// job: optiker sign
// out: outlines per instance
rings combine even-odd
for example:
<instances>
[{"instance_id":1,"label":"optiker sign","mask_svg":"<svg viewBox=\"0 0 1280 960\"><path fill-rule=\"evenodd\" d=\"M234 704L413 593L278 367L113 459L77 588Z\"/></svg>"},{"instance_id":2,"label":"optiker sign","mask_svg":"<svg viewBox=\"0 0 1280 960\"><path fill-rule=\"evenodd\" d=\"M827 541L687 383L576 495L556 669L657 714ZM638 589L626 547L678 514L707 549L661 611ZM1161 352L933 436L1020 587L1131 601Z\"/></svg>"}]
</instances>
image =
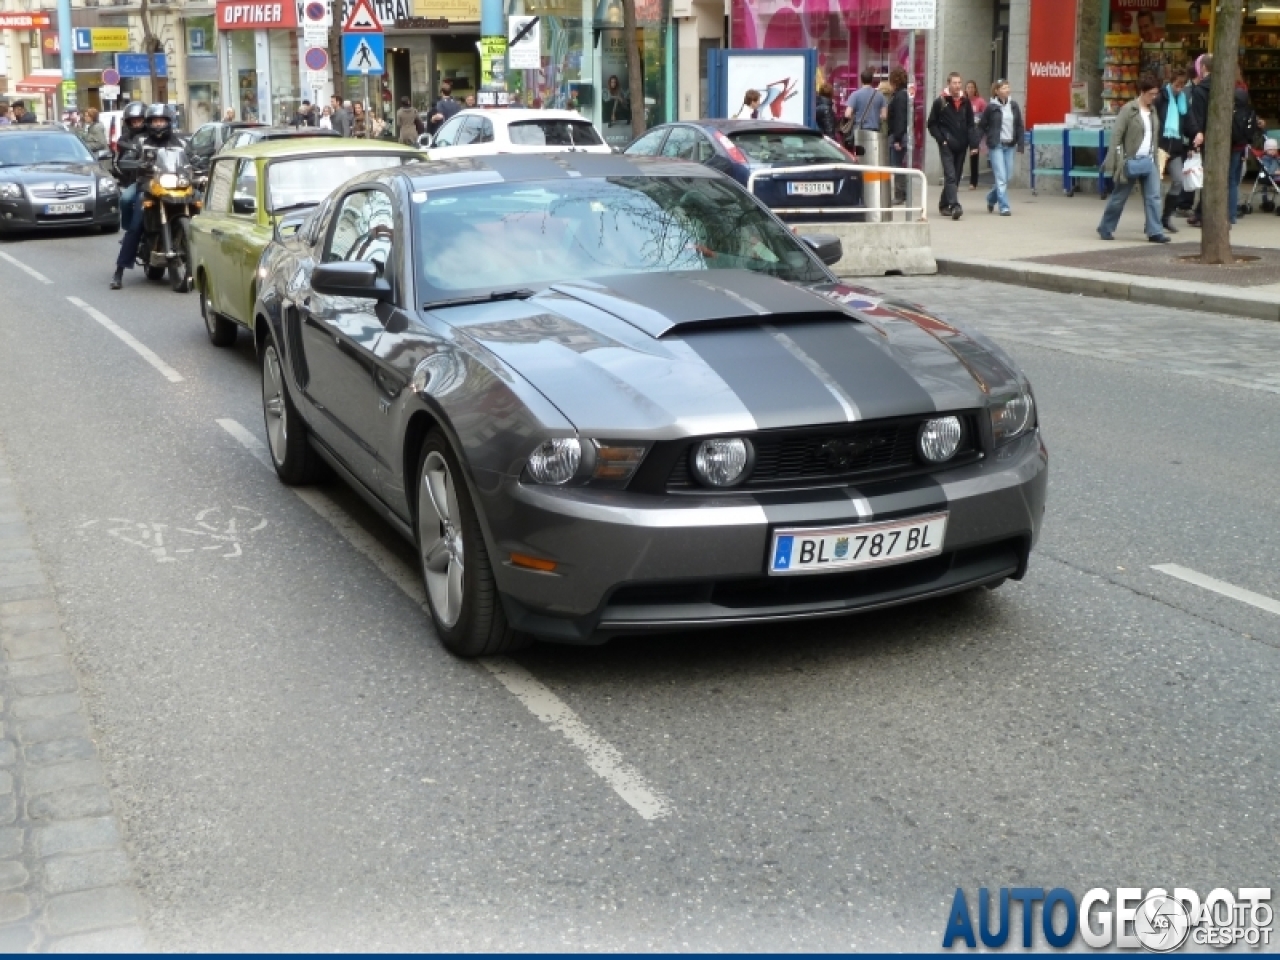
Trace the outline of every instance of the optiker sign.
<instances>
[{"instance_id":1,"label":"optiker sign","mask_svg":"<svg viewBox=\"0 0 1280 960\"><path fill-rule=\"evenodd\" d=\"M295 4L289 0L278 2L261 2L261 0L220 0L217 5L217 24L219 30L272 29L296 29L297 21Z\"/></svg>"},{"instance_id":2,"label":"optiker sign","mask_svg":"<svg viewBox=\"0 0 1280 960\"><path fill-rule=\"evenodd\" d=\"M1074 74L1073 61L1062 61L1052 62L1034 61L1029 64L1029 72L1032 77L1043 78L1072 78Z\"/></svg>"}]
</instances>

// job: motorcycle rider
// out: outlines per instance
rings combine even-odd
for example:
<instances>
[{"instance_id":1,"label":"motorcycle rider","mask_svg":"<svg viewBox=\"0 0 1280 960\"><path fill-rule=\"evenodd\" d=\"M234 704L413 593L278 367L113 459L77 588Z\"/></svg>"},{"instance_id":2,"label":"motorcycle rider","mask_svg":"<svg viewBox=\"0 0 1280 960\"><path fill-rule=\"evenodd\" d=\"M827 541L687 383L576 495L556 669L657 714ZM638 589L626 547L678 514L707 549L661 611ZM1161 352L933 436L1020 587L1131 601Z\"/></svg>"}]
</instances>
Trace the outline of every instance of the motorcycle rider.
<instances>
[{"instance_id":1,"label":"motorcycle rider","mask_svg":"<svg viewBox=\"0 0 1280 960\"><path fill-rule=\"evenodd\" d=\"M135 178L134 188L141 168L143 150L148 147L161 148L178 144L178 139L175 134L175 110L166 104L153 104L144 111L145 126L141 134L131 138L127 155L122 153L119 165L122 170L132 170ZM123 269L133 269L144 226L142 197L136 197L134 214L122 242L110 288L114 290L122 287Z\"/></svg>"},{"instance_id":2,"label":"motorcycle rider","mask_svg":"<svg viewBox=\"0 0 1280 960\"><path fill-rule=\"evenodd\" d=\"M112 160L113 174L122 187L120 204L121 224L126 231L133 229L135 219L141 223L141 207L136 201L138 172L136 168L122 169L119 162L131 153L133 144L145 135L147 104L140 101L132 101L124 109L121 121L121 131L117 139L115 155ZM122 271L118 261L116 273L111 289L119 289Z\"/></svg>"}]
</instances>

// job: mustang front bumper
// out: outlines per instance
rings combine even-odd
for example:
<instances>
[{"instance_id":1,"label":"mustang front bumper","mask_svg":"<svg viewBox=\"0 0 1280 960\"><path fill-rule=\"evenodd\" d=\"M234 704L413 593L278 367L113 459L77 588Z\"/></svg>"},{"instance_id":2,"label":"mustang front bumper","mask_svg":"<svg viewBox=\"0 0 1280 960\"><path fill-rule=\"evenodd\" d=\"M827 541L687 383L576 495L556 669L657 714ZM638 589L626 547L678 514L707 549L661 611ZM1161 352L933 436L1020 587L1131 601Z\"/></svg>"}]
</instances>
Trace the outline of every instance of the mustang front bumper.
<instances>
[{"instance_id":1,"label":"mustang front bumper","mask_svg":"<svg viewBox=\"0 0 1280 960\"><path fill-rule=\"evenodd\" d=\"M1036 430L975 464L936 474L864 486L724 496L646 496L620 491L526 485L506 477L480 496L493 539L495 575L512 625L552 641L591 643L619 633L837 615L945 594L1023 574L1041 526L1047 493L1047 453ZM950 515L941 555L889 566L793 577L769 577L766 566L774 528L852 524L918 516L943 511ZM506 562L513 552L556 561L553 573L536 572Z\"/></svg>"}]
</instances>

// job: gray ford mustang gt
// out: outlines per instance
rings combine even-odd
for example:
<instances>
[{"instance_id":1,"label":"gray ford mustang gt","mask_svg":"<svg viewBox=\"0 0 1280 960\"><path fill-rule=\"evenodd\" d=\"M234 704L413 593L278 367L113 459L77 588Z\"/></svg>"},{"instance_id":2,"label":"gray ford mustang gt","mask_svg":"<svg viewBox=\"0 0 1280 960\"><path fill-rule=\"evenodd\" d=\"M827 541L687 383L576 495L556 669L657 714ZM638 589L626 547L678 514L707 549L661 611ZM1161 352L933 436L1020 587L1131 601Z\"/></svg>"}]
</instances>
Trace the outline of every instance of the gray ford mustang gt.
<instances>
[{"instance_id":1,"label":"gray ford mustang gt","mask_svg":"<svg viewBox=\"0 0 1280 960\"><path fill-rule=\"evenodd\" d=\"M1021 579L1042 523L1048 464L1029 383L998 346L954 324L835 279L822 263L841 255L834 238L798 238L734 182L702 166L658 159L567 154L552 156L500 156L410 165L362 175L335 191L306 220L285 226L263 255L255 323L270 451L280 478L293 485L333 469L418 549L430 613L443 645L463 657L503 652L535 638L582 644L629 632L832 616Z\"/></svg>"}]
</instances>

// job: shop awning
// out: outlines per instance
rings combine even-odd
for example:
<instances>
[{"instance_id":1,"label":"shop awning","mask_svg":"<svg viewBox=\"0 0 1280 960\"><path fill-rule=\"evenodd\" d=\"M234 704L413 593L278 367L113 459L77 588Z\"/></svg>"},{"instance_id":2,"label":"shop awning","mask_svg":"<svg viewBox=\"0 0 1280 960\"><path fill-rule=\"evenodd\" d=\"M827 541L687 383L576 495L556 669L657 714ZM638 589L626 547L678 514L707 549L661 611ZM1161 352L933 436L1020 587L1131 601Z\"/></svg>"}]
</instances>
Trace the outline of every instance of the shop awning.
<instances>
[{"instance_id":1,"label":"shop awning","mask_svg":"<svg viewBox=\"0 0 1280 960\"><path fill-rule=\"evenodd\" d=\"M57 92L62 80L61 73L49 75L43 74L29 76L17 83L15 89L17 93L30 94L49 94Z\"/></svg>"}]
</instances>

